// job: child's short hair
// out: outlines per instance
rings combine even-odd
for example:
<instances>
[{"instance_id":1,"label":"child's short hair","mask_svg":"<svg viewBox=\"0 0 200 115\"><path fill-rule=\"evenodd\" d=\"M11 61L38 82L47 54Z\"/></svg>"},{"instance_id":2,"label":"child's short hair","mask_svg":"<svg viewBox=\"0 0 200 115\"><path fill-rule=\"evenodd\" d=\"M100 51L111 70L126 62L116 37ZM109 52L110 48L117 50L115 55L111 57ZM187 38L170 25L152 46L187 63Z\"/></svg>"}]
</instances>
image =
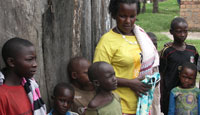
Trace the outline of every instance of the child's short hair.
<instances>
[{"instance_id":1,"label":"child's short hair","mask_svg":"<svg viewBox=\"0 0 200 115\"><path fill-rule=\"evenodd\" d=\"M175 27L177 24L182 22L187 24L187 22L184 18L178 17L174 18L171 22L171 30L175 29Z\"/></svg>"},{"instance_id":2,"label":"child's short hair","mask_svg":"<svg viewBox=\"0 0 200 115\"><path fill-rule=\"evenodd\" d=\"M99 61L100 62L96 62L91 65L88 70L88 75L89 79L91 82L98 79L99 75L99 70L100 70L102 65L107 64L109 64L107 62Z\"/></svg>"},{"instance_id":3,"label":"child's short hair","mask_svg":"<svg viewBox=\"0 0 200 115\"><path fill-rule=\"evenodd\" d=\"M4 61L6 65L7 66L8 66L7 61L6 61L8 57L12 57L15 58L16 56L19 52L19 50L20 52L23 46L27 47L32 46L34 45L29 41L18 37L15 37L10 39L3 45L2 50L2 56Z\"/></svg>"},{"instance_id":4,"label":"child's short hair","mask_svg":"<svg viewBox=\"0 0 200 115\"><path fill-rule=\"evenodd\" d=\"M195 70L195 78L197 74L197 66L195 64L188 62L186 62L180 67L179 71L180 69L180 73L185 69L183 68L188 68L194 70Z\"/></svg>"},{"instance_id":5,"label":"child's short hair","mask_svg":"<svg viewBox=\"0 0 200 115\"><path fill-rule=\"evenodd\" d=\"M112 18L116 17L117 13L119 9L120 3L124 3L131 4L135 3L137 5L139 1L137 0L110 0L109 9L109 13L111 14ZM139 12L136 13L139 14Z\"/></svg>"},{"instance_id":6,"label":"child's short hair","mask_svg":"<svg viewBox=\"0 0 200 115\"><path fill-rule=\"evenodd\" d=\"M75 95L75 91L71 84L62 82L60 83L59 83L54 87L53 94L54 96L58 96L56 95L59 94L60 89L67 89L73 94L71 95Z\"/></svg>"},{"instance_id":7,"label":"child's short hair","mask_svg":"<svg viewBox=\"0 0 200 115\"><path fill-rule=\"evenodd\" d=\"M75 57L71 59L70 60L67 66L68 75L71 82L72 81L73 81L72 77L72 73L76 67L74 65L78 64L80 60L87 60L83 57Z\"/></svg>"}]
</instances>

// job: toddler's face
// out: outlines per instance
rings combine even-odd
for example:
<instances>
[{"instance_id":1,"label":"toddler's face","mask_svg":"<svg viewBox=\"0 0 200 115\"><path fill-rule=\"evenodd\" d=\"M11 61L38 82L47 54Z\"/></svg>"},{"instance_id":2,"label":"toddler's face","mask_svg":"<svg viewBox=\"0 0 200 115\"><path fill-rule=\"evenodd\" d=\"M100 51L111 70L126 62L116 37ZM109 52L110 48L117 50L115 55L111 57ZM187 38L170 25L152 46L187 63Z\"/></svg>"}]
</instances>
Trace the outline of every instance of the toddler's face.
<instances>
[{"instance_id":1,"label":"toddler's face","mask_svg":"<svg viewBox=\"0 0 200 115\"><path fill-rule=\"evenodd\" d=\"M34 46L24 47L26 46L22 47L22 50L18 53L14 59L14 68L16 73L22 77L30 78L33 77L33 76L36 72L37 67L36 56L36 52Z\"/></svg>"},{"instance_id":2,"label":"toddler's face","mask_svg":"<svg viewBox=\"0 0 200 115\"><path fill-rule=\"evenodd\" d=\"M196 71L186 67L184 68L183 69L179 76L181 84L181 87L184 88L190 88L194 87L196 79L196 72L195 74Z\"/></svg>"},{"instance_id":3,"label":"toddler's face","mask_svg":"<svg viewBox=\"0 0 200 115\"><path fill-rule=\"evenodd\" d=\"M88 86L92 85L90 81L89 82L88 73L88 68L90 67L91 63L89 61L85 60L81 60L78 66L77 67L77 73L76 71L77 75L77 81L80 85L84 86Z\"/></svg>"},{"instance_id":4,"label":"toddler's face","mask_svg":"<svg viewBox=\"0 0 200 115\"><path fill-rule=\"evenodd\" d=\"M65 115L67 111L68 111L71 106L71 105L73 102L74 96L70 90L68 89L60 89L59 94L56 94L58 95L54 97L54 107L55 111L61 115Z\"/></svg>"}]
</instances>

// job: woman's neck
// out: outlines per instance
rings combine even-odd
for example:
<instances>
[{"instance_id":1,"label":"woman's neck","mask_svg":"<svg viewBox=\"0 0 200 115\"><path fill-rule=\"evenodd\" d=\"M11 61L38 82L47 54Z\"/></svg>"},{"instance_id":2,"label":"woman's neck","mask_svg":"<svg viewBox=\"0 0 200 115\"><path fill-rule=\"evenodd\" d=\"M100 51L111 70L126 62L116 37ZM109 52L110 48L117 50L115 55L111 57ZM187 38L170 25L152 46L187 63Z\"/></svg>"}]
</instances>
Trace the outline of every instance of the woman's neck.
<instances>
[{"instance_id":1,"label":"woman's neck","mask_svg":"<svg viewBox=\"0 0 200 115\"><path fill-rule=\"evenodd\" d=\"M117 33L122 35L133 36L135 35L132 30L131 32L127 34L123 33L117 26L114 28L113 27L113 31Z\"/></svg>"}]
</instances>

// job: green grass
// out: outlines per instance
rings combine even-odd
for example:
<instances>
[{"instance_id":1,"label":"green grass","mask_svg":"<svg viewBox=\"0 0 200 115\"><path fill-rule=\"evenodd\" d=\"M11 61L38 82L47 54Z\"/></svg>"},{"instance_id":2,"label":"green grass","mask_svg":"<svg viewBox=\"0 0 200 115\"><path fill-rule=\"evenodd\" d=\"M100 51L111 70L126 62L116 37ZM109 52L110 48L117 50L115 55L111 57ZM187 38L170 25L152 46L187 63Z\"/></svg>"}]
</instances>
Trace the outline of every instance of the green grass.
<instances>
[{"instance_id":1,"label":"green grass","mask_svg":"<svg viewBox=\"0 0 200 115\"><path fill-rule=\"evenodd\" d=\"M171 42L173 41L169 39L166 35L158 33L155 33L157 37L157 40L158 44L157 42L158 48L157 46L158 51L161 51L163 48L165 43Z\"/></svg>"},{"instance_id":2,"label":"green grass","mask_svg":"<svg viewBox=\"0 0 200 115\"><path fill-rule=\"evenodd\" d=\"M172 40L171 40L165 35L159 33L155 33L157 37L158 47L158 51L162 50L164 46L165 43L172 42ZM200 40L186 40L185 42L188 44L190 44L194 46L195 46L195 47L199 53L200 49Z\"/></svg>"},{"instance_id":3,"label":"green grass","mask_svg":"<svg viewBox=\"0 0 200 115\"><path fill-rule=\"evenodd\" d=\"M153 32L157 32L168 31L170 26L171 21L174 17L179 16L179 7L176 0L166 0L168 1L160 2L159 3L159 13L152 13L153 5L152 3L148 4L146 4L146 12L144 13L140 13L137 17L137 19L140 21L136 21L136 25L137 24L142 27L145 31ZM142 8L142 5L141 6Z\"/></svg>"}]
</instances>

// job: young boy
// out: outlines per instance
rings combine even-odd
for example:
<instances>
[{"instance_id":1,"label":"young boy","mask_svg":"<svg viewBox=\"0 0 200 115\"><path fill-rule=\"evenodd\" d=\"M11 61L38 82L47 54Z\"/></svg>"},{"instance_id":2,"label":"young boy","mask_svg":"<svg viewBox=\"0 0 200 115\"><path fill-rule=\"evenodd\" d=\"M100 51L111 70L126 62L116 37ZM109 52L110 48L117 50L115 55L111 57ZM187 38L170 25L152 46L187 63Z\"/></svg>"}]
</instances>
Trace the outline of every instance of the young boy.
<instances>
[{"instance_id":1,"label":"young boy","mask_svg":"<svg viewBox=\"0 0 200 115\"><path fill-rule=\"evenodd\" d=\"M170 95L169 110L168 115L200 115L200 91L195 85L197 73L197 69L196 65L189 62L185 62L187 63L184 63L180 71L179 77L180 81L181 82L179 86L176 87L171 90Z\"/></svg>"},{"instance_id":2,"label":"young boy","mask_svg":"<svg viewBox=\"0 0 200 115\"><path fill-rule=\"evenodd\" d=\"M54 102L53 108L48 115L78 115L78 114L67 110L71 109L70 108L72 103L73 103L74 95L75 93L73 88L70 84L64 83L58 83L55 87L53 91L53 94L52 98Z\"/></svg>"},{"instance_id":3,"label":"young boy","mask_svg":"<svg viewBox=\"0 0 200 115\"><path fill-rule=\"evenodd\" d=\"M151 115L162 115L161 111L160 102L160 83L158 83L154 91L153 102L152 103L152 107L150 111ZM148 35L151 39L155 47L157 48L157 38L155 34L151 32L147 32Z\"/></svg>"},{"instance_id":4,"label":"young boy","mask_svg":"<svg viewBox=\"0 0 200 115\"><path fill-rule=\"evenodd\" d=\"M76 57L71 59L68 65L68 74L75 90L75 93L74 102L71 107L71 110L78 113L79 115L83 115L87 106L89 102L94 96L95 93L94 88L92 84L89 80L88 75L88 69L91 64L88 60L82 57Z\"/></svg>"},{"instance_id":5,"label":"young boy","mask_svg":"<svg viewBox=\"0 0 200 115\"><path fill-rule=\"evenodd\" d=\"M92 82L96 89L96 94L92 100L90 102L86 111L86 115L122 115L121 107L119 97L115 94L112 93L112 90L115 90L117 87L117 81L113 67L109 64L105 62L94 62L96 63L92 64L88 71L89 78L91 82Z\"/></svg>"},{"instance_id":6,"label":"young boy","mask_svg":"<svg viewBox=\"0 0 200 115\"><path fill-rule=\"evenodd\" d=\"M0 115L22 115L26 114L30 115L34 114L35 115L45 115L46 113L46 108L42 100L41 99L39 89L37 84L33 78L37 68L36 57L36 52L34 47L32 43L27 40L19 38L13 38L9 40L3 45L2 52L2 56L6 66L2 71L3 74L1 74L5 79L0 87L0 92L1 90L0 97Z\"/></svg>"},{"instance_id":7,"label":"young boy","mask_svg":"<svg viewBox=\"0 0 200 115\"><path fill-rule=\"evenodd\" d=\"M172 34L174 39L172 45L168 47L166 47L162 50L160 58L160 64L161 82L161 108L165 115L168 113L169 101L169 96L171 89L179 85L180 82L178 78L178 67L184 63L186 62L190 62L196 64L199 56L197 51L195 47L191 45L189 45L184 42L187 37L188 31L188 25L184 18L176 17L178 18L173 19L171 23L170 33Z\"/></svg>"}]
</instances>

